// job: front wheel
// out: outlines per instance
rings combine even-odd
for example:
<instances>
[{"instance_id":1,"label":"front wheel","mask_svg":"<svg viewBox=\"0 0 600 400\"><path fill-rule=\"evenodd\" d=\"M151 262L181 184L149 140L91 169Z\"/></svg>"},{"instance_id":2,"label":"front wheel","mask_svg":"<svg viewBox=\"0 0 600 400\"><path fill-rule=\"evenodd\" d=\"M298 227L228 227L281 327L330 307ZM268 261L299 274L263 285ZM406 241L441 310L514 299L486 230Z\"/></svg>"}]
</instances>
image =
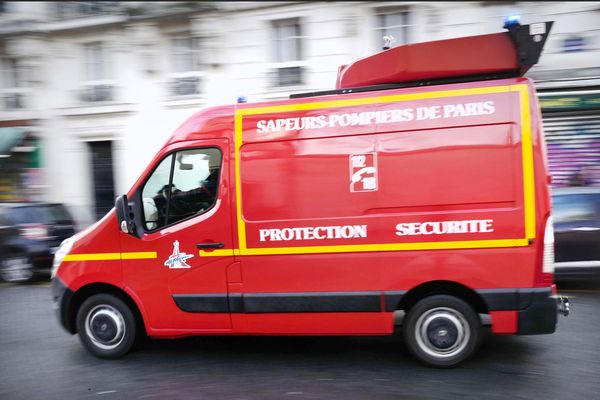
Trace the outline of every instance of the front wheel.
<instances>
[{"instance_id":1,"label":"front wheel","mask_svg":"<svg viewBox=\"0 0 600 400\"><path fill-rule=\"evenodd\" d=\"M98 294L90 297L82 304L78 311L76 321L78 334L83 345L94 355L101 358L118 358L126 354L134 344L136 336L136 324L134 316L131 310L121 299L109 294Z\"/></svg>"},{"instance_id":2,"label":"front wheel","mask_svg":"<svg viewBox=\"0 0 600 400\"><path fill-rule=\"evenodd\" d=\"M418 302L409 312L403 329L405 341L412 354L420 361L430 366L447 368L456 366L472 355L478 347L481 339L481 326L479 317L470 305L455 297L447 295L434 295Z\"/></svg>"}]
</instances>

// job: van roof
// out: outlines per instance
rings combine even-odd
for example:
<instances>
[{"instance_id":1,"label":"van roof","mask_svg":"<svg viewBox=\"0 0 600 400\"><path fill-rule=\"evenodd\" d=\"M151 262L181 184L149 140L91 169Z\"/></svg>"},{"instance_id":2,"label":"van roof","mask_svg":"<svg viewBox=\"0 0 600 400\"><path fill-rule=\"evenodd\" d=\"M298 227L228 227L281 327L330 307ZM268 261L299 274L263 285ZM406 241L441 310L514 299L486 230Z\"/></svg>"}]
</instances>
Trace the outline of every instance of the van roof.
<instances>
[{"instance_id":1,"label":"van roof","mask_svg":"<svg viewBox=\"0 0 600 400\"><path fill-rule=\"evenodd\" d=\"M513 24L504 26L507 32L463 37L404 45L386 49L373 55L339 67L336 85L336 94L341 94L349 90L376 90L376 86L416 86L523 76L538 61L553 23L552 21L527 25ZM304 97L320 94L318 92L296 95L294 97Z\"/></svg>"}]
</instances>

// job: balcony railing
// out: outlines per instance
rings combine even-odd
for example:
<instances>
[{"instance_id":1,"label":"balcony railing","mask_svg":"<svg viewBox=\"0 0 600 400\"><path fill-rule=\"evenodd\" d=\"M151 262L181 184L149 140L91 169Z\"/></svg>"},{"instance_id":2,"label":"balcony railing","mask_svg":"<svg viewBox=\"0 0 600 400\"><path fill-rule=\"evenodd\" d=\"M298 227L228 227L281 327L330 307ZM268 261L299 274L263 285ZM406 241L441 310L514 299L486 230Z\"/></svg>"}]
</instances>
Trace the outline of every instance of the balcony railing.
<instances>
[{"instance_id":1,"label":"balcony railing","mask_svg":"<svg viewBox=\"0 0 600 400\"><path fill-rule=\"evenodd\" d=\"M196 96L202 94L204 80L201 72L191 72L187 73L183 73L171 74L168 79L168 93L170 97Z\"/></svg>"},{"instance_id":2,"label":"balcony railing","mask_svg":"<svg viewBox=\"0 0 600 400\"><path fill-rule=\"evenodd\" d=\"M86 84L79 92L79 98L82 102L87 103L106 102L110 102L115 100L115 87L111 84L103 83L101 84Z\"/></svg>"},{"instance_id":3,"label":"balcony railing","mask_svg":"<svg viewBox=\"0 0 600 400\"><path fill-rule=\"evenodd\" d=\"M0 92L0 96L3 108L8 111L17 110L21 110L29 108L29 99L28 94L29 90L25 88L15 88L13 89L2 89Z\"/></svg>"}]
</instances>

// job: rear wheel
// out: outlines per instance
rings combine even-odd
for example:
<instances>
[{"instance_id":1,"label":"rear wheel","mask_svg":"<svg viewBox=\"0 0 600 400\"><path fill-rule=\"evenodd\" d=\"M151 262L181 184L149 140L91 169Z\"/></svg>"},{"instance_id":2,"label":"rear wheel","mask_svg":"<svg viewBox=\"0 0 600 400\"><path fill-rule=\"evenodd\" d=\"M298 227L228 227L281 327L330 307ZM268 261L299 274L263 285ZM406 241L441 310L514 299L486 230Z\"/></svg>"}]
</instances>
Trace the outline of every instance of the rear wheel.
<instances>
[{"instance_id":1,"label":"rear wheel","mask_svg":"<svg viewBox=\"0 0 600 400\"><path fill-rule=\"evenodd\" d=\"M465 302L455 297L447 295L435 295L419 301L409 312L403 329L405 341L412 354L419 360L427 365L437 367L453 367L464 361L472 355L478 347L481 339L481 330L479 317L472 307Z\"/></svg>"},{"instance_id":2,"label":"rear wheel","mask_svg":"<svg viewBox=\"0 0 600 400\"><path fill-rule=\"evenodd\" d=\"M14 283L31 281L34 277L33 266L28 257L24 255L15 255L9 256L0 263L0 278L5 281Z\"/></svg>"},{"instance_id":3,"label":"rear wheel","mask_svg":"<svg viewBox=\"0 0 600 400\"><path fill-rule=\"evenodd\" d=\"M98 294L90 297L80 306L76 319L78 334L83 345L94 355L101 358L118 358L126 354L134 344L136 337L136 324L134 316L131 310L121 299L109 294Z\"/></svg>"}]
</instances>

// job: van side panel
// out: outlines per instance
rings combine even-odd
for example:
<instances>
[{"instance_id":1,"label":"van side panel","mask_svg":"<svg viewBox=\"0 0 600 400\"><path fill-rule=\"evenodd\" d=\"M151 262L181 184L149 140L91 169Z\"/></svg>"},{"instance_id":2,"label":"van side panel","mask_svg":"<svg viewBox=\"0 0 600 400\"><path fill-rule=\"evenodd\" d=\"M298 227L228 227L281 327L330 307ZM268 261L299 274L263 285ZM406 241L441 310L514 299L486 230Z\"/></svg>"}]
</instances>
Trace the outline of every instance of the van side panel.
<instances>
[{"instance_id":1,"label":"van side panel","mask_svg":"<svg viewBox=\"0 0 600 400\"><path fill-rule=\"evenodd\" d=\"M242 167L243 215L248 222L261 221L359 217L381 213L421 212L426 214L443 210L462 211L485 208L503 208L514 211L520 204L515 192L519 192L520 149L513 141L512 124L493 125L406 132L395 132L367 135L249 144L242 147ZM377 191L351 192L350 155L377 153L378 187ZM476 183L474 190L464 190L467 182ZM514 231L507 234L523 235Z\"/></svg>"},{"instance_id":2,"label":"van side panel","mask_svg":"<svg viewBox=\"0 0 600 400\"><path fill-rule=\"evenodd\" d=\"M267 318L276 325L278 318L294 320L293 295L304 296L307 303L302 313L312 310L311 299L322 292L327 298L348 293L379 293L384 301L396 291L405 292L422 283L437 280L453 281L474 289L523 287L527 281L520 268L531 270L537 256L527 240L524 181L525 168L524 155L533 150L523 138L531 133L522 128L521 94L509 86L452 92L452 96L437 92L416 100L399 95L364 100L366 106L324 108L310 111L283 107L271 114L265 109L247 110L237 121L241 129L234 157L239 160L238 237L242 269L244 306L257 294L266 294L276 301L288 304L284 314L271 313ZM329 321L338 333L357 332L344 314L331 312ZM249 332L262 332L256 316L234 317L234 326L243 320ZM413 121L387 122L385 115L397 115L411 108ZM369 185L357 186L353 178L359 167L367 168ZM322 129L298 129L285 132L287 127L296 128L301 123L329 121ZM332 114L339 121L357 124L347 128L332 129ZM326 327L320 326L311 333L323 332ZM382 322L389 313L379 312ZM385 123L374 121L382 115ZM349 307L345 312L362 311ZM478 108L483 114L470 114ZM369 114L384 110L387 114Z\"/></svg>"}]
</instances>

